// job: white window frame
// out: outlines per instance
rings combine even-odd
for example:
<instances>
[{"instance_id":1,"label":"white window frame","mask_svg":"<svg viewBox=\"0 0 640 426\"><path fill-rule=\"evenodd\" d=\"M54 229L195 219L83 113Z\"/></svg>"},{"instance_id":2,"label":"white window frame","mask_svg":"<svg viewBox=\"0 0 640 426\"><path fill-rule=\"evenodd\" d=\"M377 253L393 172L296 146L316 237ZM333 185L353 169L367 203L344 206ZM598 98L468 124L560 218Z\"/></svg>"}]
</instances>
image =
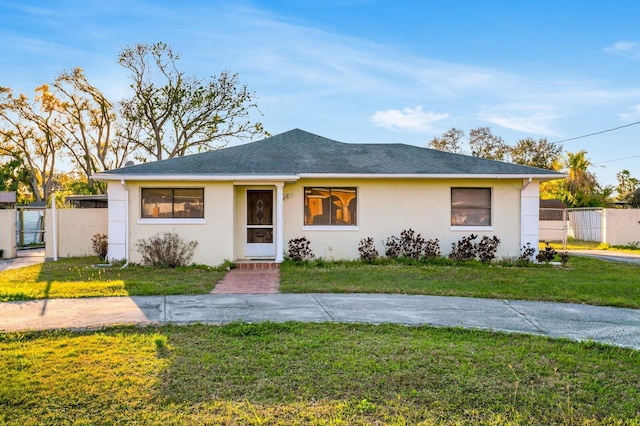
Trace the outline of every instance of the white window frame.
<instances>
[{"instance_id":1,"label":"white window frame","mask_svg":"<svg viewBox=\"0 0 640 426\"><path fill-rule=\"evenodd\" d=\"M452 218L454 213L453 198L453 191L457 189L472 190L482 190L489 191L490 202L489 209L489 225L456 225L451 222L450 230L455 231L465 232L482 231L493 231L494 229L493 222L494 224L494 208L493 201L494 199L493 188L489 187L450 187L450 219Z\"/></svg>"}]
</instances>

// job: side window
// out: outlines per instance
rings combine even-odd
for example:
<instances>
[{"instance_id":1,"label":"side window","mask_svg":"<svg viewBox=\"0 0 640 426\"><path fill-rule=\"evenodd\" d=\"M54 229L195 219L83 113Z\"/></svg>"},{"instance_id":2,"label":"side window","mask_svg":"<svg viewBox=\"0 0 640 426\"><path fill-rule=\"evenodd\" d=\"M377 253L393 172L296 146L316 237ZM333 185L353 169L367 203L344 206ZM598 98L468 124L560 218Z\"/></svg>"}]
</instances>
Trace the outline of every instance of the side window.
<instances>
[{"instance_id":1,"label":"side window","mask_svg":"<svg viewBox=\"0 0 640 426\"><path fill-rule=\"evenodd\" d=\"M451 226L491 226L491 188L451 188Z\"/></svg>"},{"instance_id":2,"label":"side window","mask_svg":"<svg viewBox=\"0 0 640 426\"><path fill-rule=\"evenodd\" d=\"M353 226L357 225L357 189L354 187L338 187L334 188L312 187L307 187L304 191L304 226Z\"/></svg>"},{"instance_id":3,"label":"side window","mask_svg":"<svg viewBox=\"0 0 640 426\"><path fill-rule=\"evenodd\" d=\"M142 188L141 193L141 218L204 218L204 188Z\"/></svg>"}]
</instances>

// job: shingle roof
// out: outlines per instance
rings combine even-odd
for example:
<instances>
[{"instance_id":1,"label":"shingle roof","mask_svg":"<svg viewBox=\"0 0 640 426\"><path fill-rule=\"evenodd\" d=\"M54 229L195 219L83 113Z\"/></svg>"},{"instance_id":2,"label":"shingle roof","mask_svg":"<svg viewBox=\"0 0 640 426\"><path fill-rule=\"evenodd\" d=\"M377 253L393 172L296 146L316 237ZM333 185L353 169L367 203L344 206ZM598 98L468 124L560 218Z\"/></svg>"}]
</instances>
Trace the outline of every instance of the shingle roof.
<instances>
[{"instance_id":1,"label":"shingle roof","mask_svg":"<svg viewBox=\"0 0 640 426\"><path fill-rule=\"evenodd\" d=\"M267 175L334 174L427 175L547 175L551 178L562 177L558 172L445 152L403 144L362 144L344 143L325 138L299 129L295 129L257 142L171 159L135 165L105 172L100 175L117 176L122 175L143 177L153 175Z\"/></svg>"}]
</instances>

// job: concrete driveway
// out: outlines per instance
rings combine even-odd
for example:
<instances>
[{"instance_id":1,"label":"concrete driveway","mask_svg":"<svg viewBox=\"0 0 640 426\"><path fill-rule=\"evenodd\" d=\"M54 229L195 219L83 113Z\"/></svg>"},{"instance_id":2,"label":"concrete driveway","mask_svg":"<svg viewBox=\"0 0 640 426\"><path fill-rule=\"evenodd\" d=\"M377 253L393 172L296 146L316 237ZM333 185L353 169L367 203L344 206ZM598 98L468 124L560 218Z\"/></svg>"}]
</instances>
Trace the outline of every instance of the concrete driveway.
<instances>
[{"instance_id":1,"label":"concrete driveway","mask_svg":"<svg viewBox=\"0 0 640 426\"><path fill-rule=\"evenodd\" d=\"M567 250L570 255L590 257L596 258L601 260L617 262L640 264L640 253L633 253L617 251L607 250ZM564 251L563 249L558 251Z\"/></svg>"},{"instance_id":2,"label":"concrete driveway","mask_svg":"<svg viewBox=\"0 0 640 426\"><path fill-rule=\"evenodd\" d=\"M640 350L640 310L572 304L451 297L361 294L268 294L220 295L208 294L189 296L167 296L61 299L0 303L0 330L5 332L50 329L91 329L124 324L185 324L196 323L223 324L239 321L249 322L274 321L373 323L396 323L410 325L448 326L530 334L557 338L561 337L581 341L588 340Z\"/></svg>"}]
</instances>

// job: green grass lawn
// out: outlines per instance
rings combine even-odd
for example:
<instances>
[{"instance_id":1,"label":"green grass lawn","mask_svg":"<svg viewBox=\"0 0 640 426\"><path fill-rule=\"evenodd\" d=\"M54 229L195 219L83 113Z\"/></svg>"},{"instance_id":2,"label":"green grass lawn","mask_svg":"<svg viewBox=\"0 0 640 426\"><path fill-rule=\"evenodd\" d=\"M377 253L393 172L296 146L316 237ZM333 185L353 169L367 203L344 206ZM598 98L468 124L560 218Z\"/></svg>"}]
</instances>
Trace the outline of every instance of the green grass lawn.
<instances>
[{"instance_id":1,"label":"green grass lawn","mask_svg":"<svg viewBox=\"0 0 640 426\"><path fill-rule=\"evenodd\" d=\"M15 425L68 424L130 424L355 425L388 424L638 424L640 420L640 351L528 336L442 328L340 324L261 323L220 326L199 325L109 329L99 332L0 333L0 424Z\"/></svg>"},{"instance_id":2,"label":"green grass lawn","mask_svg":"<svg viewBox=\"0 0 640 426\"><path fill-rule=\"evenodd\" d=\"M572 257L566 268L545 266L515 267L489 266L476 263L472 265L416 265L392 264L370 265L354 262L314 262L309 266L286 262L281 265L281 292L309 292L417 294L548 301L582 303L623 307L640 308L640 267L636 265L606 262L595 259ZM107 296L193 294L209 293L226 272L220 268L192 267L172 269L160 269L137 266L102 268L94 268L97 258L68 258L20 269L0 272L0 302L49 298L69 298Z\"/></svg>"},{"instance_id":3,"label":"green grass lawn","mask_svg":"<svg viewBox=\"0 0 640 426\"><path fill-rule=\"evenodd\" d=\"M540 265L527 267L506 267L475 264L466 266L384 264L380 265L368 265L356 262L323 262L318 266L298 265L288 261L281 265L281 292L308 293L374 293L435 295L582 303L622 307L640 308L640 266L574 256L569 261L566 268Z\"/></svg>"},{"instance_id":4,"label":"green grass lawn","mask_svg":"<svg viewBox=\"0 0 640 426\"><path fill-rule=\"evenodd\" d=\"M12 270L0 272L0 302L49 298L71 298L105 296L156 295L185 294L200 294L210 292L225 273L221 268L193 267L170 269L151 268L139 266L129 266L123 269L116 266L96 268L91 266L100 262L97 257L81 257L77 258L65 258L58 261Z\"/></svg>"}]
</instances>

